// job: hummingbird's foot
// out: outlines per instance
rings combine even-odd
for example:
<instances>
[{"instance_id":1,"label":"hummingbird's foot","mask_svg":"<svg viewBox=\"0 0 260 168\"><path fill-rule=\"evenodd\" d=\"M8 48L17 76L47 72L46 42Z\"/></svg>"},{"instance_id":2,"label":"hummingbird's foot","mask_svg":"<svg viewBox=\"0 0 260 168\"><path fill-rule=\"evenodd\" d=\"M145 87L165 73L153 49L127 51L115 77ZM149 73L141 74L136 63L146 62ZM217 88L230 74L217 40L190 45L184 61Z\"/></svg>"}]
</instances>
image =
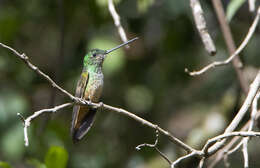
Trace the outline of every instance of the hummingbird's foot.
<instances>
[{"instance_id":1,"label":"hummingbird's foot","mask_svg":"<svg viewBox=\"0 0 260 168\"><path fill-rule=\"evenodd\" d=\"M75 97L75 100L74 100L76 104L79 104L84 102L81 98L77 97Z\"/></svg>"},{"instance_id":2,"label":"hummingbird's foot","mask_svg":"<svg viewBox=\"0 0 260 168\"><path fill-rule=\"evenodd\" d=\"M90 96L88 96L87 101L88 101L88 105L92 105L93 103L90 98Z\"/></svg>"},{"instance_id":3,"label":"hummingbird's foot","mask_svg":"<svg viewBox=\"0 0 260 168\"><path fill-rule=\"evenodd\" d=\"M104 104L103 102L99 102L98 104L98 108L103 108Z\"/></svg>"}]
</instances>

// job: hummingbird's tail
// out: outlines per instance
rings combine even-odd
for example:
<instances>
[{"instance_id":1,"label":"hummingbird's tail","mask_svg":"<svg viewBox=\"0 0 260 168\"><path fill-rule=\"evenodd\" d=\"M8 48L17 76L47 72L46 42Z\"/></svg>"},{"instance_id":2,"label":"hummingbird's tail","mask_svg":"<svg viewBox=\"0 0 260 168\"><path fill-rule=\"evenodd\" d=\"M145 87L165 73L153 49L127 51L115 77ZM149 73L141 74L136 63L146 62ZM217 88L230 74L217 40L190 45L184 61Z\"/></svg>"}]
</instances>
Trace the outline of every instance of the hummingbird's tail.
<instances>
[{"instance_id":1,"label":"hummingbird's tail","mask_svg":"<svg viewBox=\"0 0 260 168\"><path fill-rule=\"evenodd\" d=\"M89 108L87 113L84 113L84 116L82 116L79 118L78 119L80 120L75 121L74 119L72 122L72 126L71 130L72 138L73 142L75 143L82 139L90 129L93 124L96 112L97 112L97 109L95 108ZM79 112L85 108L81 108ZM80 116L79 114L78 116Z\"/></svg>"}]
</instances>

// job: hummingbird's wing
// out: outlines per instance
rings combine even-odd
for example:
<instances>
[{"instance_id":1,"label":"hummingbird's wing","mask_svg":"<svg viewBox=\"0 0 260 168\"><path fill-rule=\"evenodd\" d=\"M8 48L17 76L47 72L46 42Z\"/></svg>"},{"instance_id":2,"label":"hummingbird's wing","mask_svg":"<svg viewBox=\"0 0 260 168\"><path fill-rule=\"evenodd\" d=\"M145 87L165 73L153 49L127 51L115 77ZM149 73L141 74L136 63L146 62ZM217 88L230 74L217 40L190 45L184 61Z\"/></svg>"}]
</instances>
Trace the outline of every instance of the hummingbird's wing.
<instances>
[{"instance_id":1,"label":"hummingbird's wing","mask_svg":"<svg viewBox=\"0 0 260 168\"><path fill-rule=\"evenodd\" d=\"M78 141L87 133L93 122L94 117L96 110L97 109L93 109L86 106L75 105L73 108L73 115L71 131L72 137L74 142L76 142ZM85 92L87 84L89 79L89 75L88 72L83 72L81 75L77 85L76 92L75 96L81 98L86 97Z\"/></svg>"}]
</instances>

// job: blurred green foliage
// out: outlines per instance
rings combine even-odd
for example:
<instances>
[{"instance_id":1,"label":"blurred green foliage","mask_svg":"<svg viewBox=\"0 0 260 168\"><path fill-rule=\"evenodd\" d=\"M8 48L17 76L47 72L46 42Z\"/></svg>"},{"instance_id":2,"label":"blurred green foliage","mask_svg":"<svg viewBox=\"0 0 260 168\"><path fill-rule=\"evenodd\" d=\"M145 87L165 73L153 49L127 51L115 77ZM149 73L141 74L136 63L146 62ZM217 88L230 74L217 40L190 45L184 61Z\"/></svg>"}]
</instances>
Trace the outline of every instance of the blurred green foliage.
<instances>
[{"instance_id":1,"label":"blurred green foliage","mask_svg":"<svg viewBox=\"0 0 260 168\"><path fill-rule=\"evenodd\" d=\"M138 36L139 40L131 44L129 49L122 48L110 54L105 61L103 69L105 77L105 84L102 99L104 103L126 109L168 130L182 140L197 148L201 147L208 138L222 131L236 113L243 99L235 73L231 66L220 67L198 77L190 77L184 72L185 68L196 70L210 62L226 58L228 54L210 1L201 1L209 30L217 46L217 55L213 57L208 56L195 27L188 1L124 0L116 0L115 6L127 35L129 39ZM146 142L153 143L155 138L154 131L143 126L123 116L105 111L100 111L92 128L85 138L77 144L73 144L69 132L71 121L71 108L49 115L45 114L33 121L28 131L30 143L29 148L24 146L22 123L17 116L17 112L26 117L43 108L49 108L70 100L59 92L54 93L54 89L44 80L32 71L12 53L4 48L0 49L0 167L22 167L49 168L55 167L84 168L92 167L99 168L122 167L133 168L168 167L167 163L154 150L149 148L139 151L134 150L136 145ZM54 1L50 0L38 1L0 0L0 41L16 49L21 53L26 53L32 63L36 65L71 93L74 93L77 81L82 69L83 58L87 51L93 48L109 49L121 43L118 33L107 7L107 0L88 1L84 0L73 1L65 0ZM252 21L252 17L245 3L240 0L233 0L224 2L228 18L232 17L231 28L236 44L240 44ZM254 78L255 67L259 67L259 31L257 31L252 40L241 55L245 65L245 72L250 79ZM172 144L165 137L159 136L159 148L168 155L171 160L176 159L181 153L180 149ZM254 150L250 159L250 167L260 167L260 162L256 159L260 152ZM236 155L229 160L234 167L243 164L237 161L240 157ZM189 162L181 167L196 167L195 162ZM258 140L249 145L256 146L260 145Z\"/></svg>"},{"instance_id":2,"label":"blurred green foliage","mask_svg":"<svg viewBox=\"0 0 260 168\"><path fill-rule=\"evenodd\" d=\"M3 168L11 168L11 167L8 163L0 161L0 167Z\"/></svg>"},{"instance_id":3,"label":"blurred green foliage","mask_svg":"<svg viewBox=\"0 0 260 168\"><path fill-rule=\"evenodd\" d=\"M117 50L108 55L105 62L104 63L103 68L104 74L110 76L118 72L124 67L125 61L126 60L123 52L120 48L119 50ZM120 45L108 37L103 36L101 37L96 37L92 40L90 41L88 46L88 50L95 48L97 47L95 46L99 46L99 48L106 49L110 49L118 45Z\"/></svg>"},{"instance_id":4,"label":"blurred green foliage","mask_svg":"<svg viewBox=\"0 0 260 168\"><path fill-rule=\"evenodd\" d=\"M56 146L55 147L51 147L48 151L45 157L45 163L47 168L65 168L67 167L68 155L67 151L63 148Z\"/></svg>"},{"instance_id":5,"label":"blurred green foliage","mask_svg":"<svg viewBox=\"0 0 260 168\"><path fill-rule=\"evenodd\" d=\"M137 3L138 11L141 13L147 12L148 8L154 4L154 0L138 0Z\"/></svg>"},{"instance_id":6,"label":"blurred green foliage","mask_svg":"<svg viewBox=\"0 0 260 168\"><path fill-rule=\"evenodd\" d=\"M237 11L246 1L244 0L231 0L227 7L227 13L226 11L227 15L227 20L230 21L231 21L231 20Z\"/></svg>"},{"instance_id":7,"label":"blurred green foliage","mask_svg":"<svg viewBox=\"0 0 260 168\"><path fill-rule=\"evenodd\" d=\"M36 168L46 168L46 165L45 164L40 162L39 160L35 159L29 159L28 161L27 159L27 164L32 166Z\"/></svg>"},{"instance_id":8,"label":"blurred green foliage","mask_svg":"<svg viewBox=\"0 0 260 168\"><path fill-rule=\"evenodd\" d=\"M45 156L45 160L44 163L43 163L38 160L34 158L30 159L27 160L27 164L32 166L36 168L66 168L67 166L68 158L68 154L66 150L62 147L56 146L51 146L48 150ZM0 161L0 167L3 168L11 168L11 167L8 163Z\"/></svg>"}]
</instances>

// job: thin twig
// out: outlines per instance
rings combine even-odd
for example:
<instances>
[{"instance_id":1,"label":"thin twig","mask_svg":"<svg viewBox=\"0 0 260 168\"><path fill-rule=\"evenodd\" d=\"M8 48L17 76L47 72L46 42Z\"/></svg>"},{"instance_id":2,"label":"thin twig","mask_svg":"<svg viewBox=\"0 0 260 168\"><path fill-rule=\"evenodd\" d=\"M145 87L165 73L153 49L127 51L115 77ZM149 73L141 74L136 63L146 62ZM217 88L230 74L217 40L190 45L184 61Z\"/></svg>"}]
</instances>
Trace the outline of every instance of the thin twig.
<instances>
[{"instance_id":1,"label":"thin twig","mask_svg":"<svg viewBox=\"0 0 260 168\"><path fill-rule=\"evenodd\" d=\"M104 109L111 110L111 111L119 113L133 119L146 126L155 129L153 130L158 130L161 134L165 135L170 141L186 150L187 152L191 152L196 151L196 150L183 142L177 138L172 135L172 134L158 126L138 116L123 109L114 107L109 105L103 104ZM94 103L92 104L97 106L97 104Z\"/></svg>"},{"instance_id":2,"label":"thin twig","mask_svg":"<svg viewBox=\"0 0 260 168\"><path fill-rule=\"evenodd\" d=\"M206 144L204 145L203 150L204 151L210 147L210 146L216 142L219 142L217 141L225 139L227 138L236 136L247 137L255 137L260 136L260 132L246 131L244 132L235 132L225 133L221 135L220 135L208 140Z\"/></svg>"},{"instance_id":3,"label":"thin twig","mask_svg":"<svg viewBox=\"0 0 260 168\"><path fill-rule=\"evenodd\" d=\"M153 148L159 153L159 155L169 163L170 166L172 163L168 157L162 152L157 148L158 143L159 139L159 132L157 128L155 132L156 134L156 139L154 143L155 144L152 144L144 143L137 146L136 145L136 150L140 150L144 147L148 147Z\"/></svg>"},{"instance_id":4,"label":"thin twig","mask_svg":"<svg viewBox=\"0 0 260 168\"><path fill-rule=\"evenodd\" d=\"M56 106L53 108L48 109L44 109L34 112L33 115L30 116L24 120L24 136L25 146L28 146L29 145L28 134L27 130L30 125L31 121L35 119L37 117L45 113L52 113L57 112L57 111L73 105L75 103L73 103L69 102L71 103L67 103L60 105ZM16 114L20 116L22 116L18 114L20 113Z\"/></svg>"},{"instance_id":5,"label":"thin twig","mask_svg":"<svg viewBox=\"0 0 260 168\"><path fill-rule=\"evenodd\" d=\"M159 153L161 157L165 159L169 164L170 166L172 163L168 157L155 146L154 148L155 148L158 153Z\"/></svg>"},{"instance_id":6,"label":"thin twig","mask_svg":"<svg viewBox=\"0 0 260 168\"><path fill-rule=\"evenodd\" d=\"M253 130L254 122L256 118L257 110L258 100L260 96L260 92L258 92L253 101L252 106L251 114L250 123L248 130L248 131L252 131ZM242 150L244 158L244 168L248 168L249 166L248 148L248 145L249 137L245 137L247 138L244 138L242 142L243 142L243 146Z\"/></svg>"},{"instance_id":7,"label":"thin twig","mask_svg":"<svg viewBox=\"0 0 260 168\"><path fill-rule=\"evenodd\" d=\"M171 168L175 168L177 165L178 164L183 160L194 156L198 155L200 154L196 152L192 152L188 154L178 158L178 159L171 164Z\"/></svg>"},{"instance_id":8,"label":"thin twig","mask_svg":"<svg viewBox=\"0 0 260 168\"><path fill-rule=\"evenodd\" d=\"M252 104L252 108L251 113L250 122L249 126L248 131L252 131L253 129L254 123L256 119L257 115L257 110L258 112L257 108L258 110L258 101L260 97L260 93L259 91L256 95Z\"/></svg>"},{"instance_id":9,"label":"thin twig","mask_svg":"<svg viewBox=\"0 0 260 168\"><path fill-rule=\"evenodd\" d=\"M236 46L233 39L229 24L225 15L225 11L221 0L211 0L213 4L214 9L217 16L224 39L225 42L228 49L229 55L232 55L236 50ZM245 95L246 94L247 94L249 88L248 87L248 83L245 77L241 68L243 67L242 61L241 61L239 56L237 56L231 61L234 69L236 73L240 85Z\"/></svg>"},{"instance_id":10,"label":"thin twig","mask_svg":"<svg viewBox=\"0 0 260 168\"><path fill-rule=\"evenodd\" d=\"M122 41L125 42L129 41L128 40L124 29L121 24L120 20L120 16L118 14L115 9L115 7L113 3L113 0L108 0L108 8L112 17L114 21L114 23L117 28L117 29ZM129 48L129 45L126 45L126 48Z\"/></svg>"},{"instance_id":11,"label":"thin twig","mask_svg":"<svg viewBox=\"0 0 260 168\"><path fill-rule=\"evenodd\" d=\"M200 160L198 168L203 168L204 163L205 161L205 157L204 157Z\"/></svg>"},{"instance_id":12,"label":"thin twig","mask_svg":"<svg viewBox=\"0 0 260 168\"><path fill-rule=\"evenodd\" d=\"M226 160L227 158L226 152L228 155L230 151L231 155L232 153L233 152L240 148L243 143L241 140L234 148L232 148L235 143L240 139L242 138L238 137L233 137L231 141L226 145L225 146L225 147L217 152L217 155L214 156L213 160L208 167L211 168L215 167L216 163L217 164L223 157L225 162L225 158ZM245 131L248 130L250 123L251 120L250 120L240 129L240 133L241 131ZM256 116L256 119L260 117L260 112L258 112Z\"/></svg>"},{"instance_id":13,"label":"thin twig","mask_svg":"<svg viewBox=\"0 0 260 168\"><path fill-rule=\"evenodd\" d=\"M250 28L245 38L241 44L235 52L227 59L223 61L217 61L210 64L201 69L202 70L190 72L186 69L185 71L189 73L189 75L194 76L202 74L206 72L210 69L218 66L222 66L230 63L245 47L248 43L250 39L251 39L259 21L260 15L260 8L259 6L258 12L255 18L253 23Z\"/></svg>"},{"instance_id":14,"label":"thin twig","mask_svg":"<svg viewBox=\"0 0 260 168\"><path fill-rule=\"evenodd\" d=\"M204 16L203 9L202 11L201 5L199 1L200 0L190 0L190 6L192 10L193 15L197 29L203 42L205 48L208 53L213 56L216 54L216 48L214 43L209 33L207 28L206 23Z\"/></svg>"},{"instance_id":15,"label":"thin twig","mask_svg":"<svg viewBox=\"0 0 260 168\"><path fill-rule=\"evenodd\" d=\"M25 118L19 113L17 113L17 115L23 123L24 125L25 121Z\"/></svg>"},{"instance_id":16,"label":"thin twig","mask_svg":"<svg viewBox=\"0 0 260 168\"><path fill-rule=\"evenodd\" d=\"M251 105L259 89L260 85L260 72L259 70L254 80L250 86L250 91L249 91L247 96L242 106L237 114L230 124L225 130L225 133L233 131L238 125L247 111Z\"/></svg>"},{"instance_id":17,"label":"thin twig","mask_svg":"<svg viewBox=\"0 0 260 168\"><path fill-rule=\"evenodd\" d=\"M225 132L225 133L229 133L235 130L238 125L244 116L251 105L256 95L258 90L259 90L260 84L260 70L255 78L255 79L250 86L250 89L246 98L242 106L239 111L235 117L226 129ZM207 146L205 145L203 148L203 152L204 152L211 155L218 151L219 149L223 147L226 141L224 140L222 141L217 143L212 146L213 147Z\"/></svg>"},{"instance_id":18,"label":"thin twig","mask_svg":"<svg viewBox=\"0 0 260 168\"><path fill-rule=\"evenodd\" d=\"M137 146L136 145L136 150L140 150L144 147L148 147L155 148L157 146L159 138L159 132L157 128L155 132L156 134L156 139L154 143L155 144L152 144L144 143Z\"/></svg>"},{"instance_id":19,"label":"thin twig","mask_svg":"<svg viewBox=\"0 0 260 168\"><path fill-rule=\"evenodd\" d=\"M227 156L232 154L238 150L243 144L243 140L241 140L235 147L230 150L225 152L225 156L226 154ZM240 137L240 139L241 139L241 138Z\"/></svg>"},{"instance_id":20,"label":"thin twig","mask_svg":"<svg viewBox=\"0 0 260 168\"><path fill-rule=\"evenodd\" d=\"M248 168L249 166L248 159L249 161L248 152L248 140L245 140L244 138L243 143L243 148L242 149L244 161L244 168ZM249 138L247 137L246 137L247 139Z\"/></svg>"}]
</instances>

